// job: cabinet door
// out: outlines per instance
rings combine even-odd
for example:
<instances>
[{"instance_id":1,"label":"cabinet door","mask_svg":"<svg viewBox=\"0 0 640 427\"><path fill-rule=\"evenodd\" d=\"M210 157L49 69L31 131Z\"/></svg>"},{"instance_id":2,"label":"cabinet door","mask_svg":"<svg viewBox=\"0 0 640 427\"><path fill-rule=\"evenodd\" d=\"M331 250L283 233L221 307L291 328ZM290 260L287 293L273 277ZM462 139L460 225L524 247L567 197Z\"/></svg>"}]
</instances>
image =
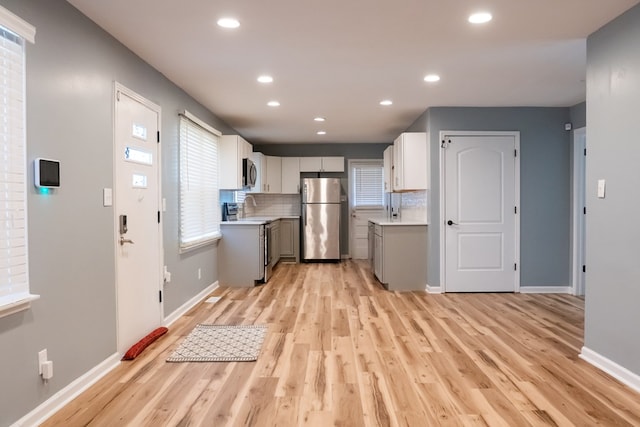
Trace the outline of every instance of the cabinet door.
<instances>
[{"instance_id":1,"label":"cabinet door","mask_svg":"<svg viewBox=\"0 0 640 427\"><path fill-rule=\"evenodd\" d=\"M264 192L271 193L281 193L281 158L272 156L264 156L266 163L266 188Z\"/></svg>"},{"instance_id":2,"label":"cabinet door","mask_svg":"<svg viewBox=\"0 0 640 427\"><path fill-rule=\"evenodd\" d=\"M271 223L271 236L273 240L270 246L272 260L271 265L275 266L280 259L281 254L280 243L280 225L281 221L278 220Z\"/></svg>"},{"instance_id":3,"label":"cabinet door","mask_svg":"<svg viewBox=\"0 0 640 427\"><path fill-rule=\"evenodd\" d=\"M282 257L286 257L290 258L295 256L294 247L294 221L292 220L283 219L280 223L280 253Z\"/></svg>"},{"instance_id":4,"label":"cabinet door","mask_svg":"<svg viewBox=\"0 0 640 427\"><path fill-rule=\"evenodd\" d=\"M428 189L428 177L429 161L428 142L426 133L418 132L402 133L394 142L393 157L393 171L394 179L393 181L394 191L423 190Z\"/></svg>"},{"instance_id":5,"label":"cabinet door","mask_svg":"<svg viewBox=\"0 0 640 427\"><path fill-rule=\"evenodd\" d=\"M300 172L320 172L322 169L322 157L300 157Z\"/></svg>"},{"instance_id":6,"label":"cabinet door","mask_svg":"<svg viewBox=\"0 0 640 427\"><path fill-rule=\"evenodd\" d=\"M282 181L282 187L281 192L284 194L300 194L300 159L297 157L282 157L282 171L281 175Z\"/></svg>"},{"instance_id":7,"label":"cabinet door","mask_svg":"<svg viewBox=\"0 0 640 427\"><path fill-rule=\"evenodd\" d=\"M232 190L242 188L242 159L239 154L242 150L240 143L240 138L236 135L221 135L219 142L219 188Z\"/></svg>"},{"instance_id":8,"label":"cabinet door","mask_svg":"<svg viewBox=\"0 0 640 427\"><path fill-rule=\"evenodd\" d=\"M322 172L344 172L344 157L338 156L331 157L322 157Z\"/></svg>"}]
</instances>

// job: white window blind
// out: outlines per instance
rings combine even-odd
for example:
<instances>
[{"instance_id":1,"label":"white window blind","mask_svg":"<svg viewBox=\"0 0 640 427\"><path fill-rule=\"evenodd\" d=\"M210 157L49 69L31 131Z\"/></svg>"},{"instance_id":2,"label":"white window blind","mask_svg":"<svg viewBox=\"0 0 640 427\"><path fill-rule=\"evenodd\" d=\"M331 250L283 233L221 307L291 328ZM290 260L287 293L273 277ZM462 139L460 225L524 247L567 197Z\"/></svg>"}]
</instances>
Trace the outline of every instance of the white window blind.
<instances>
[{"instance_id":1,"label":"white window blind","mask_svg":"<svg viewBox=\"0 0 640 427\"><path fill-rule=\"evenodd\" d=\"M359 164L353 167L353 186L354 201L353 206L357 208L380 208L384 206L384 188L383 167L376 165Z\"/></svg>"},{"instance_id":2,"label":"white window blind","mask_svg":"<svg viewBox=\"0 0 640 427\"><path fill-rule=\"evenodd\" d=\"M27 236L27 214L26 191L27 179L25 109L25 40L33 42L36 29L0 6L0 188L0 308L5 316L7 308L35 298L29 291Z\"/></svg>"},{"instance_id":3,"label":"white window blind","mask_svg":"<svg viewBox=\"0 0 640 427\"><path fill-rule=\"evenodd\" d=\"M184 250L204 245L214 240L220 236L220 231L221 210L219 206L218 175L218 139L219 133L187 113L180 116L180 249Z\"/></svg>"}]
</instances>

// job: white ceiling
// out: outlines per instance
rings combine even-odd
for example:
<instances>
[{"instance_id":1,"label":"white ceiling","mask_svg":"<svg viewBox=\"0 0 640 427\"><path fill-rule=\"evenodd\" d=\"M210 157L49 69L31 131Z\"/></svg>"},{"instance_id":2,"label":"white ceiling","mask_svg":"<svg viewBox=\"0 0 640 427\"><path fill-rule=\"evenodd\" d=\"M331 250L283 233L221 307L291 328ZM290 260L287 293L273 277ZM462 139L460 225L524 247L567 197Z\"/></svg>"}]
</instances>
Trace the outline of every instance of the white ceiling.
<instances>
[{"instance_id":1,"label":"white ceiling","mask_svg":"<svg viewBox=\"0 0 640 427\"><path fill-rule=\"evenodd\" d=\"M586 37L640 0L324 0L320 1L286 0L252 1L230 0L68 0L68 1L253 143L390 142L431 106L571 106L585 100ZM469 14L479 10L491 11L495 19L483 26L473 26L466 21ZM234 15L242 25L232 31L216 26L217 18ZM259 85L255 78L264 73L274 76L273 84ZM425 83L422 77L435 72L443 78L437 83ZM394 100L390 108L378 105L382 99ZM282 104L276 108L266 107L273 98ZM326 123L313 122L315 116L325 116ZM327 135L315 135L321 128Z\"/></svg>"}]
</instances>

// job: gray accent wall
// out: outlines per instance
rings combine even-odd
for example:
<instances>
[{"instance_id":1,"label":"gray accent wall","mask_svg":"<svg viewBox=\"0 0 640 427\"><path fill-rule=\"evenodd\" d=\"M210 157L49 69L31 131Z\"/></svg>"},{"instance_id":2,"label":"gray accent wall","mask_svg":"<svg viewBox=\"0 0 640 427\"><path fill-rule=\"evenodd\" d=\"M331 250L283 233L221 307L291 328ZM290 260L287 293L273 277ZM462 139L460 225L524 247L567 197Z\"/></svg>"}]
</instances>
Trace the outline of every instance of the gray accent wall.
<instances>
[{"instance_id":1,"label":"gray accent wall","mask_svg":"<svg viewBox=\"0 0 640 427\"><path fill-rule=\"evenodd\" d=\"M168 315L217 280L217 251L214 245L185 254L178 254L178 111L188 109L223 132L234 133L231 129L65 1L61 0L0 0L0 4L36 27L36 44L27 44L27 152L30 174L34 157L47 157L61 160L61 188L48 195L38 194L30 177L28 189L28 209L30 276L31 292L42 296L29 309L0 319L0 427L11 424L116 352L115 243L113 207L102 207L102 188L113 187L113 87L116 80L162 107L162 183L168 211L163 215L164 261L172 275L172 282L165 287L164 314ZM45 348L54 365L54 377L45 386L38 374L37 352ZM202 280L197 279L197 268L202 268Z\"/></svg>"},{"instance_id":2,"label":"gray accent wall","mask_svg":"<svg viewBox=\"0 0 640 427\"><path fill-rule=\"evenodd\" d=\"M253 146L253 150L268 155L286 157L340 156L345 157L345 173L302 173L301 177L305 178L310 177L333 177L340 178L342 187L343 194L348 198L349 193L348 188L348 160L353 159L382 159L384 149L394 141L387 144L374 143L346 144L330 143L308 144L266 144ZM350 221L349 204L347 199L347 202L343 202L341 208L341 231L340 242L342 255L349 254L349 227Z\"/></svg>"},{"instance_id":3,"label":"gray accent wall","mask_svg":"<svg viewBox=\"0 0 640 427\"><path fill-rule=\"evenodd\" d=\"M574 130L581 128L586 126L586 102L582 102L571 107L569 112L570 116L570 121Z\"/></svg>"},{"instance_id":4,"label":"gray accent wall","mask_svg":"<svg viewBox=\"0 0 640 427\"><path fill-rule=\"evenodd\" d=\"M523 107L501 108L445 107L431 108L415 121L406 131L426 131L430 133L431 151L431 172L428 283L432 286L440 286L440 233L441 229L440 204L439 131L520 131L520 172L521 176L520 193L521 200L520 271L521 286L570 286L570 214L571 210L570 185L570 132L564 131L564 125L570 119L569 108L543 108Z\"/></svg>"},{"instance_id":5,"label":"gray accent wall","mask_svg":"<svg viewBox=\"0 0 640 427\"><path fill-rule=\"evenodd\" d=\"M640 252L640 224L636 221L640 216L640 176L637 171L640 160L639 127L640 95L640 6L636 6L591 35L587 41L587 135L586 182L587 208L586 231L587 251L585 333L585 347L640 376L640 341L639 337L640 313L638 306L640 299L640 264L637 257ZM597 198L597 183L599 179L606 179L605 199Z\"/></svg>"}]
</instances>

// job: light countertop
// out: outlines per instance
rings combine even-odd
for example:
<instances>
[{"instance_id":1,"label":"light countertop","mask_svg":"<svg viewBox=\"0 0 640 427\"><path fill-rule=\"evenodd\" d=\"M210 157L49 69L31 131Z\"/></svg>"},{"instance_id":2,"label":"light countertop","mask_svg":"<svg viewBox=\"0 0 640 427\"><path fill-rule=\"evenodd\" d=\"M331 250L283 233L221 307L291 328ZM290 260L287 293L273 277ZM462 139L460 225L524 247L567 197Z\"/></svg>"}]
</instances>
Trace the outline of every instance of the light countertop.
<instances>
[{"instance_id":1,"label":"light countertop","mask_svg":"<svg viewBox=\"0 0 640 427\"><path fill-rule=\"evenodd\" d=\"M375 217L371 218L368 218L368 221L372 222L375 224L382 226L427 226L428 222L423 220L403 219L402 218L398 219L391 219L387 217Z\"/></svg>"},{"instance_id":2,"label":"light countertop","mask_svg":"<svg viewBox=\"0 0 640 427\"><path fill-rule=\"evenodd\" d=\"M300 216L288 215L281 216L261 216L241 218L236 221L222 221L221 224L224 225L260 225L283 219L300 219Z\"/></svg>"}]
</instances>

